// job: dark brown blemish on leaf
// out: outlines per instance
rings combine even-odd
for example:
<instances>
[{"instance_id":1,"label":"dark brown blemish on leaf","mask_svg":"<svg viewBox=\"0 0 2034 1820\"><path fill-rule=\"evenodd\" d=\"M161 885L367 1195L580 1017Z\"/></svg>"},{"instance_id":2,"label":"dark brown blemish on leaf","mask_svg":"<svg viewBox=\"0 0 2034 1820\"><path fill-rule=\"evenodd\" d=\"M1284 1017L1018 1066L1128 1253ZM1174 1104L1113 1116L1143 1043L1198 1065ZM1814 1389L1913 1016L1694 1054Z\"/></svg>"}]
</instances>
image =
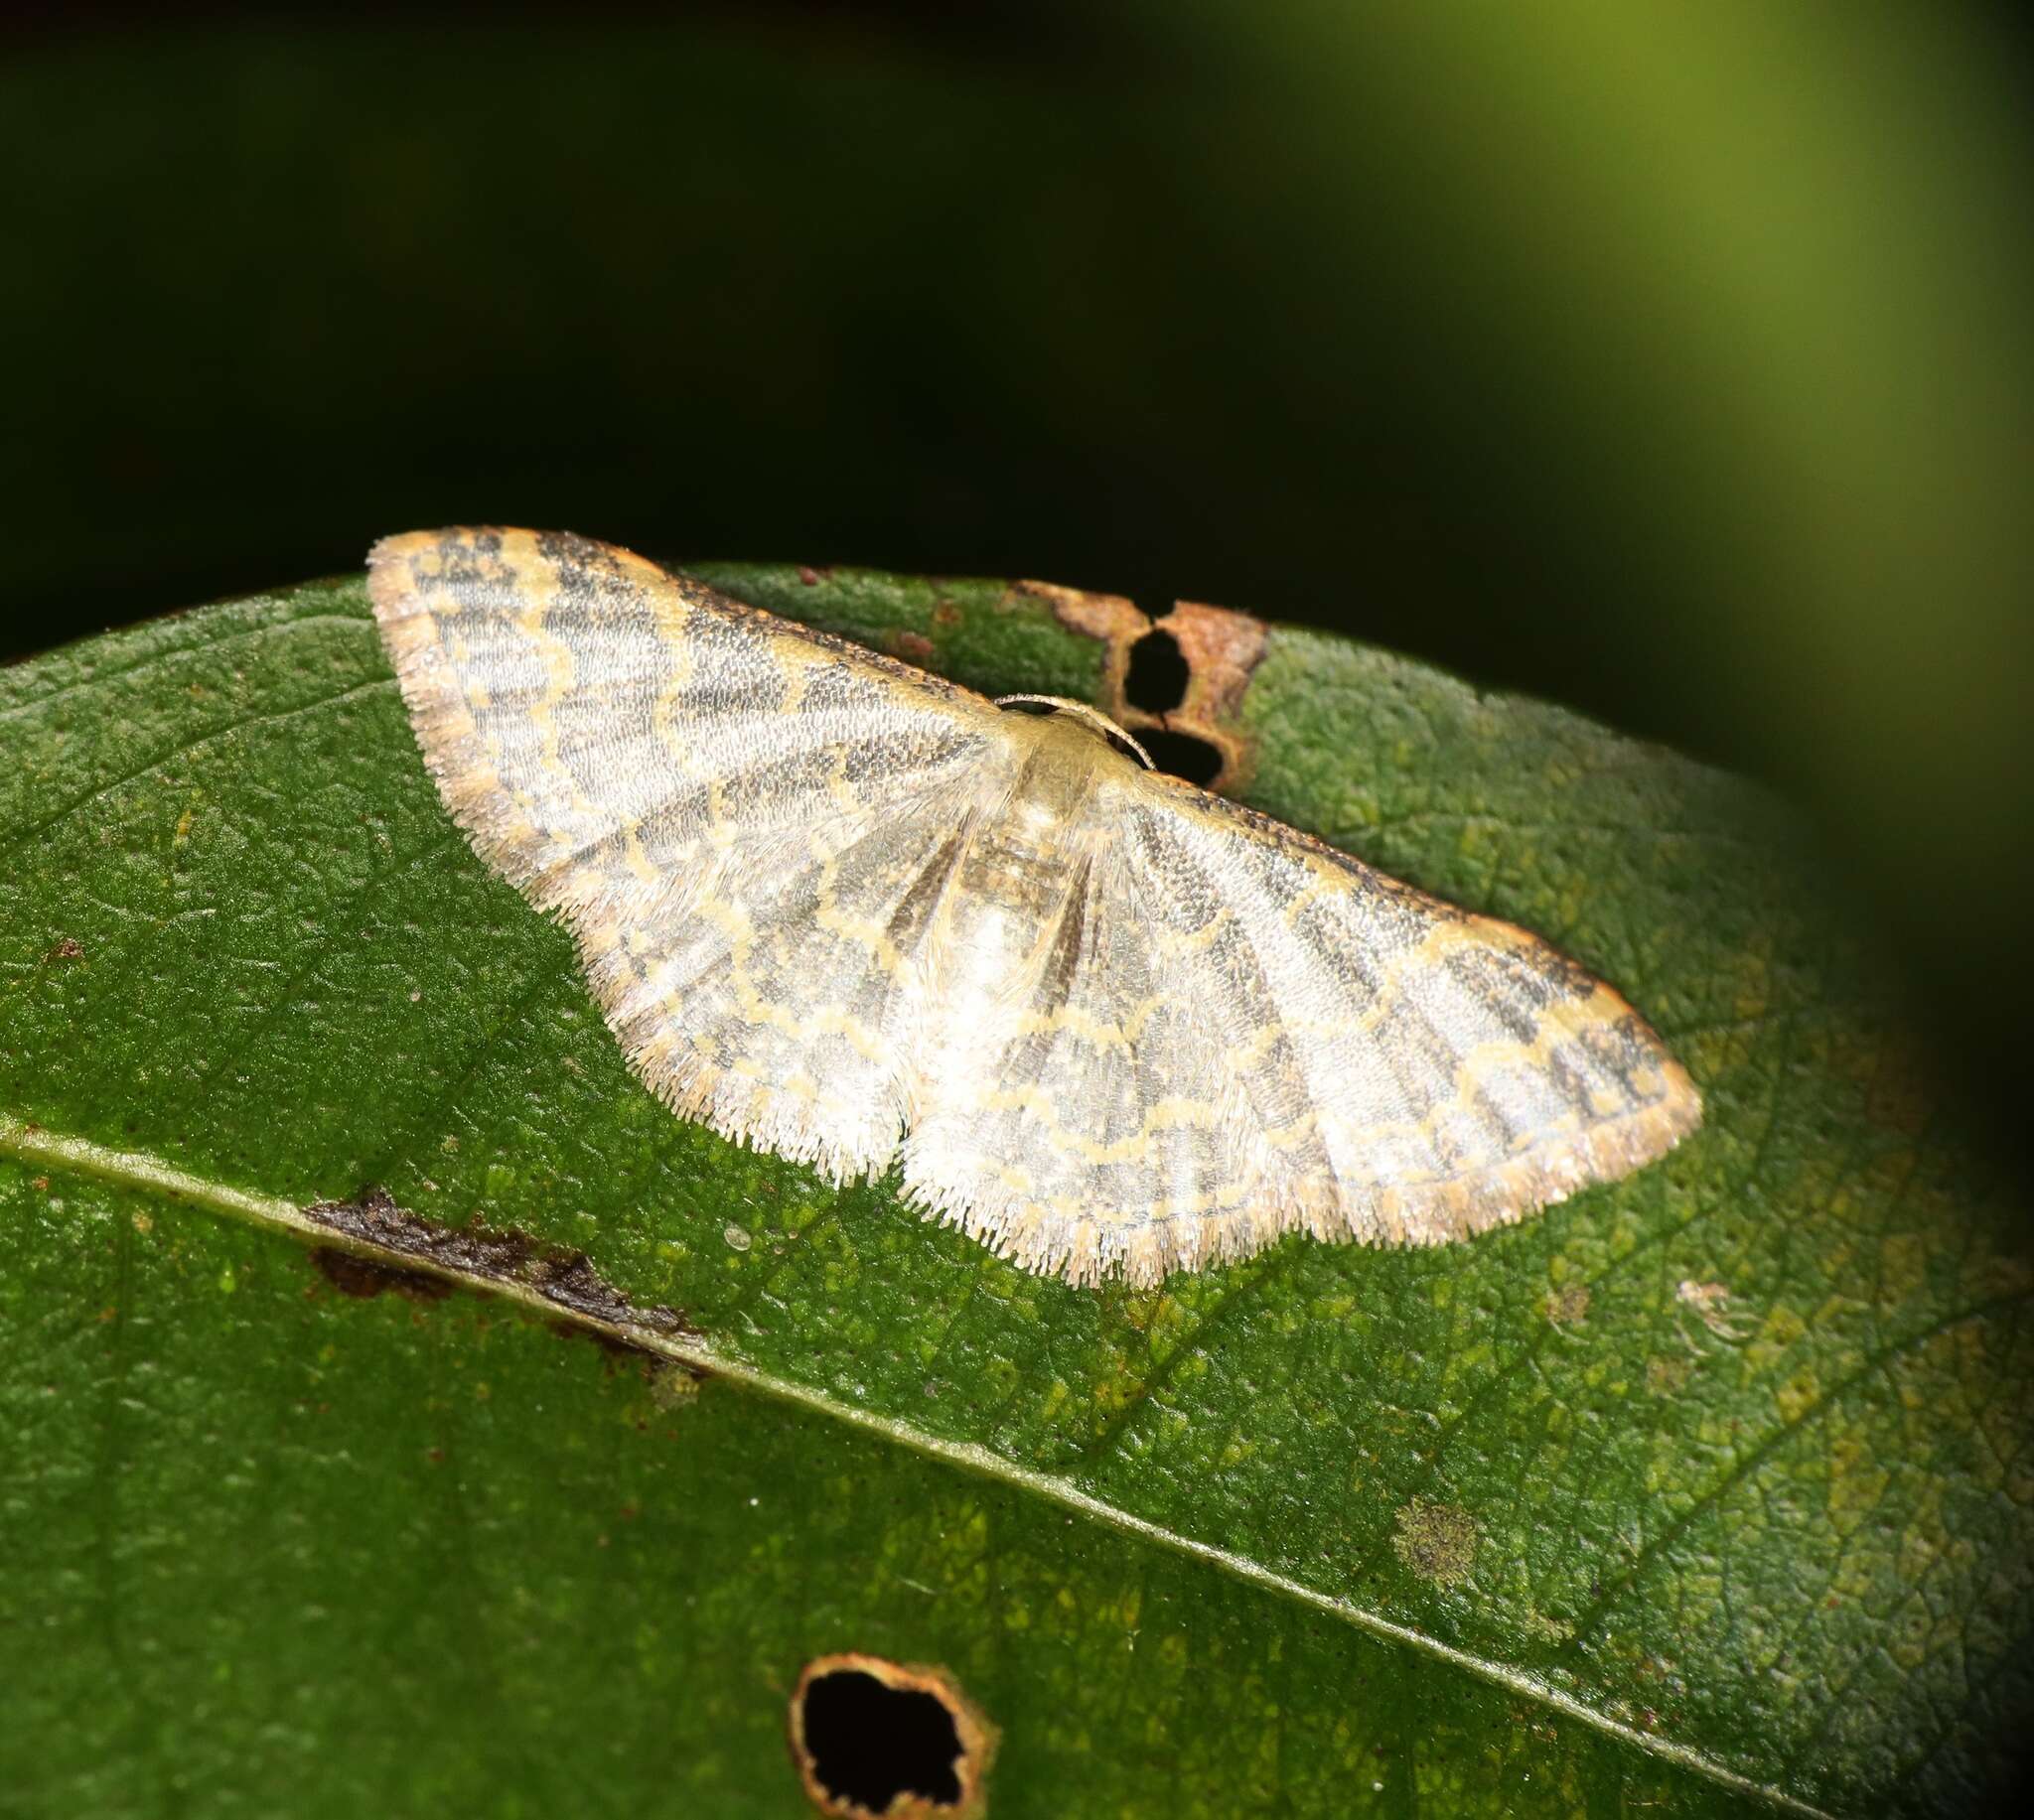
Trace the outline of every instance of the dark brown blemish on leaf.
<instances>
[{"instance_id":1,"label":"dark brown blemish on leaf","mask_svg":"<svg viewBox=\"0 0 2034 1820\"><path fill-rule=\"evenodd\" d=\"M48 958L53 961L62 960L74 960L83 958L85 953L83 945L74 938L67 936L59 940L49 952Z\"/></svg>"},{"instance_id":2,"label":"dark brown blemish on leaf","mask_svg":"<svg viewBox=\"0 0 2034 1820\"><path fill-rule=\"evenodd\" d=\"M804 1666L790 1702L788 1725L791 1751L806 1794L819 1813L845 1820L966 1820L985 1812L985 1777L999 1736L946 1670L853 1652L817 1657Z\"/></svg>"},{"instance_id":3,"label":"dark brown blemish on leaf","mask_svg":"<svg viewBox=\"0 0 2034 1820\"><path fill-rule=\"evenodd\" d=\"M316 1246L310 1254L312 1264L340 1294L365 1301L389 1291L421 1304L442 1301L453 1293L451 1284L440 1277L381 1264L335 1246Z\"/></svg>"},{"instance_id":4,"label":"dark brown blemish on leaf","mask_svg":"<svg viewBox=\"0 0 2034 1820\"><path fill-rule=\"evenodd\" d=\"M905 662L927 669L934 667L937 650L933 640L924 633L908 629L899 629L891 633L887 641L890 654Z\"/></svg>"},{"instance_id":5,"label":"dark brown blemish on leaf","mask_svg":"<svg viewBox=\"0 0 2034 1820\"><path fill-rule=\"evenodd\" d=\"M381 1189L366 1190L356 1200L312 1202L303 1212L340 1242L313 1250L314 1263L344 1293L368 1297L390 1288L419 1300L440 1300L456 1287L531 1292L560 1317L553 1330L598 1339L604 1348L650 1358L659 1357L627 1338L631 1330L674 1337L698 1334L681 1313L660 1305L637 1306L604 1280L584 1253L546 1245L517 1229L491 1230L476 1220L462 1229L437 1225L402 1208ZM365 1248L415 1262L419 1270L364 1254Z\"/></svg>"},{"instance_id":6,"label":"dark brown blemish on leaf","mask_svg":"<svg viewBox=\"0 0 2034 1820\"><path fill-rule=\"evenodd\" d=\"M1162 768L1219 792L1234 795L1247 785L1256 762L1256 738L1242 725L1241 708L1249 680L1265 649L1266 627L1250 615L1184 600L1154 621L1123 597L1090 593L1041 582L1017 582L1014 593L1044 603L1067 629L1098 640L1104 647L1098 707L1144 742Z\"/></svg>"}]
</instances>

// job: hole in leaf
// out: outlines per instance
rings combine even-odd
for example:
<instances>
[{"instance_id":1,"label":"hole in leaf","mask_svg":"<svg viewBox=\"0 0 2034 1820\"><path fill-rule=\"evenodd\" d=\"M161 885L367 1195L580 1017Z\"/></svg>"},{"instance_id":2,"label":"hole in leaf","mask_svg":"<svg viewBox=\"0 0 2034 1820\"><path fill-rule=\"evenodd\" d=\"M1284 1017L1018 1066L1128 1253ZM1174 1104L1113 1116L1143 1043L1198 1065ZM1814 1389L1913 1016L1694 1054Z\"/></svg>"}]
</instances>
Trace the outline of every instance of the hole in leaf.
<instances>
[{"instance_id":1,"label":"hole in leaf","mask_svg":"<svg viewBox=\"0 0 2034 1820\"><path fill-rule=\"evenodd\" d=\"M950 1710L937 1696L923 1691L892 1687L864 1671L840 1670L818 1678L807 1687L804 1704L805 1740L816 1777L831 1797L881 1815L899 1794L916 1795L936 1805L957 1806L961 1790L954 1766L962 1751Z\"/></svg>"},{"instance_id":2,"label":"hole in leaf","mask_svg":"<svg viewBox=\"0 0 2034 1820\"><path fill-rule=\"evenodd\" d=\"M809 1796L822 1812L849 1820L895 1820L978 1814L981 1780L992 1741L990 1730L942 1671L908 1667L869 1655L820 1657L807 1665L791 1702L790 1725L793 1747Z\"/></svg>"},{"instance_id":3,"label":"hole in leaf","mask_svg":"<svg viewBox=\"0 0 2034 1820\"><path fill-rule=\"evenodd\" d=\"M1140 730L1138 737L1157 768L1206 788L1221 773L1224 762L1222 752L1212 743L1191 735L1164 728Z\"/></svg>"},{"instance_id":4,"label":"hole in leaf","mask_svg":"<svg viewBox=\"0 0 2034 1820\"><path fill-rule=\"evenodd\" d=\"M1130 647L1124 682L1124 697L1132 706L1160 715L1182 704L1191 676L1189 665L1174 634L1156 627L1138 638Z\"/></svg>"}]
</instances>

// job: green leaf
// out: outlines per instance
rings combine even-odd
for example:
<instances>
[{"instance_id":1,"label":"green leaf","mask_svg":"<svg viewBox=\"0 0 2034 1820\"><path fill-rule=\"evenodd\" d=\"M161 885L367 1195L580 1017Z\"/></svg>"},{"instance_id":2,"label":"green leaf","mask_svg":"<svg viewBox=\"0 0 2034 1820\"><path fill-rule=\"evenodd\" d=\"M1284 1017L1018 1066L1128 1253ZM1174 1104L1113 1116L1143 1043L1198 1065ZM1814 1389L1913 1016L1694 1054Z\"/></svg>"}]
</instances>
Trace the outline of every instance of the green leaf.
<instances>
[{"instance_id":1,"label":"green leaf","mask_svg":"<svg viewBox=\"0 0 2034 1820\"><path fill-rule=\"evenodd\" d=\"M1959 1809L2029 1687L2028 1260L2009 1208L1954 1134L1782 810L1740 783L1537 704L1490 699L1390 655L1275 627L1234 717L1257 804L1433 891L1534 927L1627 991L1697 1076L1708 1123L1665 1163L1473 1245L1407 1255L1289 1239L1257 1259L1138 1292L1038 1280L896 1208L883 1183L839 1190L676 1121L632 1078L583 993L566 938L474 860L428 783L356 579L164 620L0 673L0 1784L23 1812L806 1812L784 1743L786 1700L808 1658L850 1649L944 1667L1002 1734L987 1792L993 1815ZM1096 695L1121 668L1038 594L988 584L718 567L718 584L994 688Z\"/></svg>"}]
</instances>

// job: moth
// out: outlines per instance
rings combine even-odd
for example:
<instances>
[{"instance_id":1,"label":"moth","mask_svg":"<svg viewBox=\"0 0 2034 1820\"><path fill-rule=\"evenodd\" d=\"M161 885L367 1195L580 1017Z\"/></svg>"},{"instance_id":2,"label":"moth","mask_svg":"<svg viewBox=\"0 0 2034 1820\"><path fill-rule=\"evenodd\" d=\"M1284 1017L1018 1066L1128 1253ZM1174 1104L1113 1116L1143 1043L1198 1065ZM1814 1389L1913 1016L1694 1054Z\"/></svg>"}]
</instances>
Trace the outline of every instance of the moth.
<instances>
[{"instance_id":1,"label":"moth","mask_svg":"<svg viewBox=\"0 0 2034 1820\"><path fill-rule=\"evenodd\" d=\"M1503 1224L1658 1158L1700 1121L1700 1096L1655 1033L1617 993L1526 931L1442 903L1267 817L1151 769L1130 737L1085 703L1039 698L989 699L871 651L746 606L626 551L567 534L461 527L384 539L369 556L372 607L430 774L480 858L572 931L590 988L631 1066L676 1114L843 1181L898 1168L906 1199L1027 1269L1090 1285L1117 1273L1137 1283L1252 1253L1289 1230L1376 1243L1438 1244Z\"/></svg>"}]
</instances>

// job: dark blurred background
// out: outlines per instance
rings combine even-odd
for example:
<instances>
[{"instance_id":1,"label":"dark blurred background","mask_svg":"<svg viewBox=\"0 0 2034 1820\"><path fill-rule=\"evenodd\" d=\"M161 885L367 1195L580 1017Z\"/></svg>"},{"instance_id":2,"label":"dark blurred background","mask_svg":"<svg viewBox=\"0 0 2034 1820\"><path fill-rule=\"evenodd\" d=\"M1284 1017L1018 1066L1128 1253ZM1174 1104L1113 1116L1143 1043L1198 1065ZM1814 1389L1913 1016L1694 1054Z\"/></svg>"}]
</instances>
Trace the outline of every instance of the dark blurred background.
<instances>
[{"instance_id":1,"label":"dark blurred background","mask_svg":"<svg viewBox=\"0 0 2034 1820\"><path fill-rule=\"evenodd\" d=\"M1960 1102L2017 1143L2034 992L2027 718L2034 605L2034 81L2007 11L1904 4L1389 5L832 6L772 2L654 13L589 5L520 18L361 8L258 19L234 10L55 9L12 33L1 73L0 653L18 653L202 599L355 567L376 533L469 517L569 526L667 556L741 556L1039 576L1163 602L1187 594L1402 647L1484 683L1531 691L1770 780L1808 807L1822 853L1899 968Z\"/></svg>"}]
</instances>

